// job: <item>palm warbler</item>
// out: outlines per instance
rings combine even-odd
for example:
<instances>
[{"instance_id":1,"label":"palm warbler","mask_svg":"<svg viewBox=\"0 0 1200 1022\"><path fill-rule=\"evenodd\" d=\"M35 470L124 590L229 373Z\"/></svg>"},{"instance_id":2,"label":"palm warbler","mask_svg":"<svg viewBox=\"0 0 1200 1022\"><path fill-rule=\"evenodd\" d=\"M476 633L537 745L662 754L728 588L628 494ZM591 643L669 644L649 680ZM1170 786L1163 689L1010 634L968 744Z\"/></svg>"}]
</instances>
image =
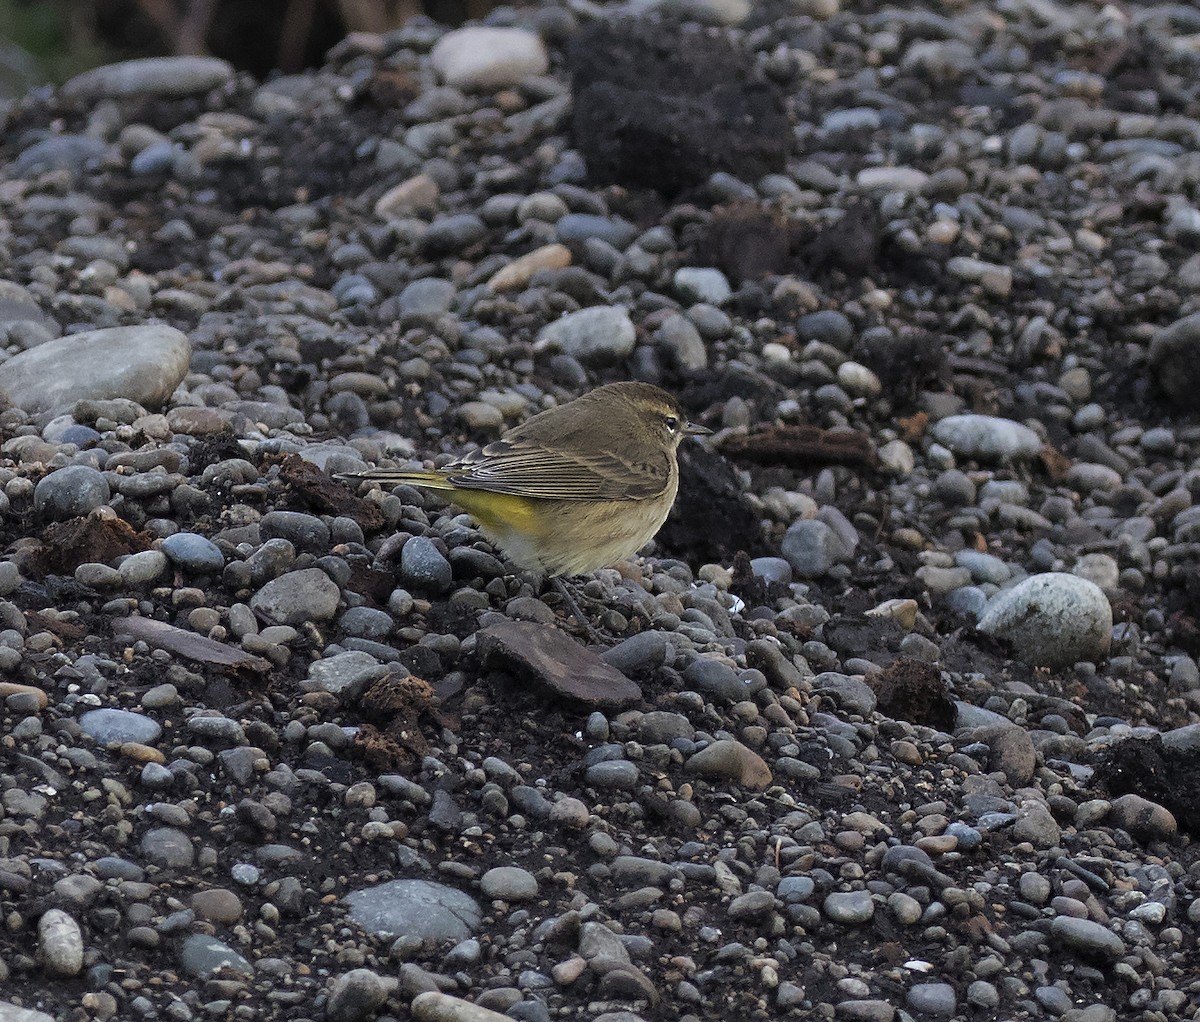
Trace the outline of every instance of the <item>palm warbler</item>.
<instances>
[{"instance_id":1,"label":"palm warbler","mask_svg":"<svg viewBox=\"0 0 1200 1022\"><path fill-rule=\"evenodd\" d=\"M661 388L642 383L624 382L602 386L564 405L540 413L504 434L501 438L436 470L380 469L341 477L413 485L442 493L447 501L470 513L486 536L520 569L553 576L584 574L615 563L636 552L659 530L674 503L678 487L677 449L684 436L706 434L712 430L689 422L676 400Z\"/></svg>"}]
</instances>

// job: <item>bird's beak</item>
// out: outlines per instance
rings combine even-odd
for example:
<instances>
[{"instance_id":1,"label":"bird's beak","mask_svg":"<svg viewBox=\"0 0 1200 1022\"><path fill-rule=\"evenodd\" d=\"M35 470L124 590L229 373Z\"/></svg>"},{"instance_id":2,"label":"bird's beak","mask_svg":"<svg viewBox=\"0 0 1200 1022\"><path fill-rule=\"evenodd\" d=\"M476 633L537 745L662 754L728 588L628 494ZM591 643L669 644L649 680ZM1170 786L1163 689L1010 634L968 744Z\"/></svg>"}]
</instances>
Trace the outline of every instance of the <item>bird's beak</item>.
<instances>
[{"instance_id":1,"label":"bird's beak","mask_svg":"<svg viewBox=\"0 0 1200 1022\"><path fill-rule=\"evenodd\" d=\"M712 435L713 430L707 427L695 423L689 422L686 426L684 431L687 435L696 436Z\"/></svg>"}]
</instances>

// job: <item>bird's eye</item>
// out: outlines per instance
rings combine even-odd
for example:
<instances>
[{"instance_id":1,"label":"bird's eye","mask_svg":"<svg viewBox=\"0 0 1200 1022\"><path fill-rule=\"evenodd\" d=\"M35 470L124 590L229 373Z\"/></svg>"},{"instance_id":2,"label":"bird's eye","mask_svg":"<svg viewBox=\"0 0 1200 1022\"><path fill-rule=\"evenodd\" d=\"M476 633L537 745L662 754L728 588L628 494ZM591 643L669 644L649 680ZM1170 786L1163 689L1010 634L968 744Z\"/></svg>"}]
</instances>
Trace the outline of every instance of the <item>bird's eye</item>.
<instances>
[{"instance_id":1,"label":"bird's eye","mask_svg":"<svg viewBox=\"0 0 1200 1022\"><path fill-rule=\"evenodd\" d=\"M668 430L673 433L679 429L679 419L675 416L669 415L665 417L665 423Z\"/></svg>"}]
</instances>

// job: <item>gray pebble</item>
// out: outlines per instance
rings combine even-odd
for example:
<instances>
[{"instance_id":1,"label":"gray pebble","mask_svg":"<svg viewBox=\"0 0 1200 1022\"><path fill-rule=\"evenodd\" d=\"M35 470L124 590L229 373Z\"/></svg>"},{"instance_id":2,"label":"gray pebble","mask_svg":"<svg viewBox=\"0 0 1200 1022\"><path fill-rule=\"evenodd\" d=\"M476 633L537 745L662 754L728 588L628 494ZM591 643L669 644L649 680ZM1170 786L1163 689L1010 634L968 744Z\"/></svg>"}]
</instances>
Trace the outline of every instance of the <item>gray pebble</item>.
<instances>
[{"instance_id":1,"label":"gray pebble","mask_svg":"<svg viewBox=\"0 0 1200 1022\"><path fill-rule=\"evenodd\" d=\"M833 566L849 559L850 553L836 531L823 521L814 519L802 519L793 523L785 533L781 546L782 553L798 576L802 578L816 578L827 574Z\"/></svg>"},{"instance_id":2,"label":"gray pebble","mask_svg":"<svg viewBox=\"0 0 1200 1022\"><path fill-rule=\"evenodd\" d=\"M464 940L471 937L480 924L482 915L479 905L470 896L455 888L425 880L403 879L352 892L343 899L353 920L370 933L388 936L411 936L423 941Z\"/></svg>"},{"instance_id":3,"label":"gray pebble","mask_svg":"<svg viewBox=\"0 0 1200 1022\"><path fill-rule=\"evenodd\" d=\"M162 553L175 565L184 570L196 573L208 573L221 570L225 563L224 555L214 543L205 537L191 532L177 532L163 539L161 545Z\"/></svg>"},{"instance_id":4,"label":"gray pebble","mask_svg":"<svg viewBox=\"0 0 1200 1022\"><path fill-rule=\"evenodd\" d=\"M954 987L947 983L919 983L910 988L907 997L908 1006L915 1012L932 1017L945 1017L953 1015L957 1009L957 1000Z\"/></svg>"},{"instance_id":5,"label":"gray pebble","mask_svg":"<svg viewBox=\"0 0 1200 1022\"><path fill-rule=\"evenodd\" d=\"M227 971L245 976L253 976L254 967L240 954L222 941L213 936L201 934L194 934L185 938L180 948L180 966L185 973L196 978L208 978L219 972Z\"/></svg>"},{"instance_id":6,"label":"gray pebble","mask_svg":"<svg viewBox=\"0 0 1200 1022\"><path fill-rule=\"evenodd\" d=\"M1060 915L1053 920L1050 933L1052 938L1065 947L1082 955L1112 961L1121 958L1126 952L1125 943L1118 935L1099 923L1086 919Z\"/></svg>"},{"instance_id":7,"label":"gray pebble","mask_svg":"<svg viewBox=\"0 0 1200 1022\"><path fill-rule=\"evenodd\" d=\"M83 966L83 936L78 922L68 913L58 909L51 909L41 915L38 925L39 954L46 972L51 976L68 977L79 975Z\"/></svg>"},{"instance_id":8,"label":"gray pebble","mask_svg":"<svg viewBox=\"0 0 1200 1022\"><path fill-rule=\"evenodd\" d=\"M516 866L502 866L489 869L482 877L480 883L483 894L490 899L497 899L513 902L528 901L538 897L538 884L536 878L526 870Z\"/></svg>"},{"instance_id":9,"label":"gray pebble","mask_svg":"<svg viewBox=\"0 0 1200 1022\"><path fill-rule=\"evenodd\" d=\"M1110 646L1113 620L1111 607L1102 590L1092 582L1069 573L1051 572L1028 577L1009 589L1003 590L992 599L977 624L979 631L1007 640L1018 658L1033 665L1062 668L1080 661L1100 662L1107 654Z\"/></svg>"},{"instance_id":10,"label":"gray pebble","mask_svg":"<svg viewBox=\"0 0 1200 1022\"><path fill-rule=\"evenodd\" d=\"M418 536L407 541L401 551L400 575L405 584L417 589L438 592L445 592L452 584L453 574L451 565L432 540L427 537Z\"/></svg>"},{"instance_id":11,"label":"gray pebble","mask_svg":"<svg viewBox=\"0 0 1200 1022\"><path fill-rule=\"evenodd\" d=\"M933 438L961 457L990 462L1007 462L1034 458L1042 448L1042 441L1032 429L1014 421L993 416L973 415L952 415L935 423L931 431Z\"/></svg>"},{"instance_id":12,"label":"gray pebble","mask_svg":"<svg viewBox=\"0 0 1200 1022\"><path fill-rule=\"evenodd\" d=\"M386 1001L396 981L392 979L386 979L373 971L365 968L356 969L336 978L332 984L325 1010L325 1018L331 1022L360 1022L365 1019L373 1018Z\"/></svg>"},{"instance_id":13,"label":"gray pebble","mask_svg":"<svg viewBox=\"0 0 1200 1022\"><path fill-rule=\"evenodd\" d=\"M712 268L682 267L675 271L673 282L675 290L686 303L703 303L718 307L725 304L731 298L733 293L728 280L720 270Z\"/></svg>"},{"instance_id":14,"label":"gray pebble","mask_svg":"<svg viewBox=\"0 0 1200 1022\"><path fill-rule=\"evenodd\" d=\"M326 621L334 618L340 598L339 588L325 572L318 568L307 568L289 572L266 583L249 601L253 610L278 624L297 625L310 621Z\"/></svg>"},{"instance_id":15,"label":"gray pebble","mask_svg":"<svg viewBox=\"0 0 1200 1022\"><path fill-rule=\"evenodd\" d=\"M616 364L628 356L633 350L636 338L636 331L627 311L620 306L595 306L570 313L544 327L535 342L535 350L559 350L588 366L604 366Z\"/></svg>"},{"instance_id":16,"label":"gray pebble","mask_svg":"<svg viewBox=\"0 0 1200 1022\"><path fill-rule=\"evenodd\" d=\"M150 717L130 711L111 708L103 708L87 711L79 719L80 728L101 746L113 743L134 743L153 745L162 734L162 727Z\"/></svg>"},{"instance_id":17,"label":"gray pebble","mask_svg":"<svg viewBox=\"0 0 1200 1022\"><path fill-rule=\"evenodd\" d=\"M85 516L94 509L108 503L111 497L111 492L108 482L103 473L94 468L83 465L70 465L48 474L39 481L34 491L34 505L38 513L57 520L62 520Z\"/></svg>"},{"instance_id":18,"label":"gray pebble","mask_svg":"<svg viewBox=\"0 0 1200 1022\"><path fill-rule=\"evenodd\" d=\"M875 904L869 891L853 891L851 892L834 892L825 897L822 907L825 915L833 922L849 926L860 925L871 919L875 910Z\"/></svg>"}]
</instances>

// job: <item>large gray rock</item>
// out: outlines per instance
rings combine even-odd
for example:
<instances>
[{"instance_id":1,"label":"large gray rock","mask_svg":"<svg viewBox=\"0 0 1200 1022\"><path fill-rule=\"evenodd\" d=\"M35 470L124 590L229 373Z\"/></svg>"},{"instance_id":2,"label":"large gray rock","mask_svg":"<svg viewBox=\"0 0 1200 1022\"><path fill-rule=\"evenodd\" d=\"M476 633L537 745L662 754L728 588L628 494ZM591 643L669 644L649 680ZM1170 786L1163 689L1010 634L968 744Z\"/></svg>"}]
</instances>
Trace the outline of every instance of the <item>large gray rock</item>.
<instances>
[{"instance_id":1,"label":"large gray rock","mask_svg":"<svg viewBox=\"0 0 1200 1022\"><path fill-rule=\"evenodd\" d=\"M479 26L469 26L448 33L439 40L430 54L430 64L446 84L467 90L499 89L517 85L527 77L544 74L549 66L548 54L540 37L534 33L520 28Z\"/></svg>"},{"instance_id":2,"label":"large gray rock","mask_svg":"<svg viewBox=\"0 0 1200 1022\"><path fill-rule=\"evenodd\" d=\"M618 306L593 306L570 313L549 324L541 330L535 342L535 351L560 350L588 366L613 366L632 353L636 340L636 330L625 308Z\"/></svg>"},{"instance_id":3,"label":"large gray rock","mask_svg":"<svg viewBox=\"0 0 1200 1022\"><path fill-rule=\"evenodd\" d=\"M1097 662L1107 655L1110 647L1113 618L1109 600L1095 583L1069 573L1050 572L1031 576L994 596L977 623L978 631L1009 641L1017 658L1032 665L1055 669L1068 667L1079 661Z\"/></svg>"},{"instance_id":4,"label":"large gray rock","mask_svg":"<svg viewBox=\"0 0 1200 1022\"><path fill-rule=\"evenodd\" d=\"M137 59L101 66L84 72L67 81L59 91L67 98L92 99L152 95L163 97L187 96L207 91L232 81L235 72L231 64L218 58L203 56L169 56Z\"/></svg>"},{"instance_id":5,"label":"large gray rock","mask_svg":"<svg viewBox=\"0 0 1200 1022\"><path fill-rule=\"evenodd\" d=\"M1149 362L1162 389L1174 402L1189 405L1194 402L1200 382L1200 313L1192 313L1162 328L1152 338L1149 351Z\"/></svg>"},{"instance_id":6,"label":"large gray rock","mask_svg":"<svg viewBox=\"0 0 1200 1022\"><path fill-rule=\"evenodd\" d=\"M191 346L183 332L160 324L102 329L57 338L20 353L0 365L0 392L11 404L30 413L70 411L79 400L129 399L147 408L160 407L183 379L190 364Z\"/></svg>"},{"instance_id":7,"label":"large gray rock","mask_svg":"<svg viewBox=\"0 0 1200 1022\"><path fill-rule=\"evenodd\" d=\"M1033 458L1041 451L1042 441L1032 429L1015 421L993 416L973 414L951 415L937 422L931 430L932 437L962 458L1004 463Z\"/></svg>"},{"instance_id":8,"label":"large gray rock","mask_svg":"<svg viewBox=\"0 0 1200 1022\"><path fill-rule=\"evenodd\" d=\"M349 893L343 900L349 910L350 918L365 930L378 935L411 936L430 941L463 940L473 935L480 925L482 913L478 903L469 895L455 888L422 879L400 879Z\"/></svg>"}]
</instances>

